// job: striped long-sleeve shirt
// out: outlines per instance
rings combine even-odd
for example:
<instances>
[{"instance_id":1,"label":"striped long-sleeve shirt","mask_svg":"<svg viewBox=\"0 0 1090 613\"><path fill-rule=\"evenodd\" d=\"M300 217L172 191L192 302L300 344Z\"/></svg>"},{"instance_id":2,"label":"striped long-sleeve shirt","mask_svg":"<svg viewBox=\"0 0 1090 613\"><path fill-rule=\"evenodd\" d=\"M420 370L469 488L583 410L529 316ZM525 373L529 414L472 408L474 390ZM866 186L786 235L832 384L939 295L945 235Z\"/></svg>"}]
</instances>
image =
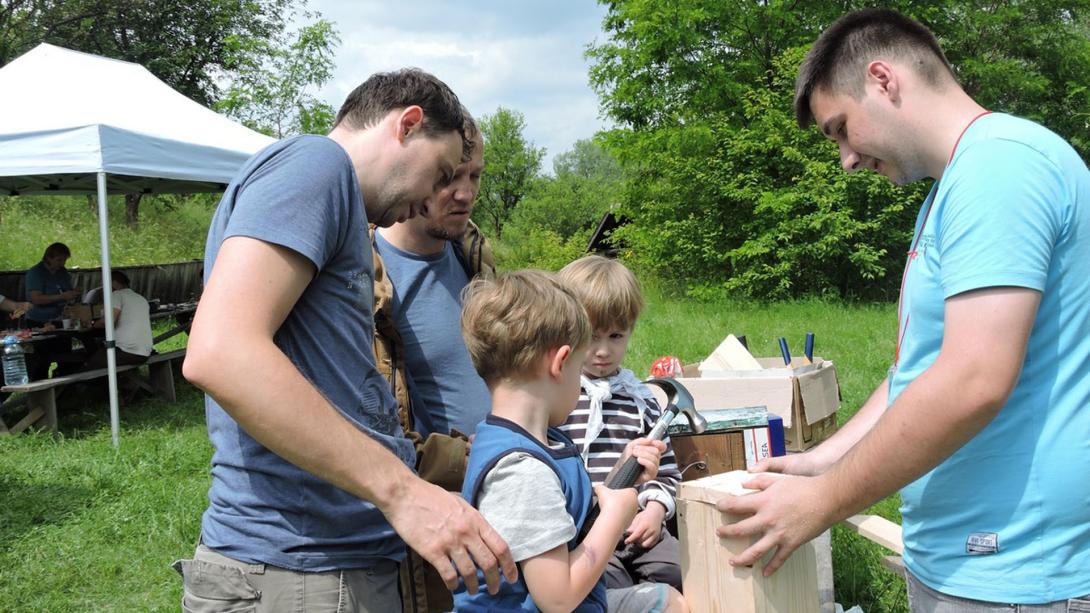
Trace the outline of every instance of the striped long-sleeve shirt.
<instances>
[{"instance_id":1,"label":"striped long-sleeve shirt","mask_svg":"<svg viewBox=\"0 0 1090 613\"><path fill-rule=\"evenodd\" d=\"M585 440L590 402L584 390L580 396L577 406L560 429L570 437L581 452L586 451L586 464L592 483L601 484L623 453L626 445L631 441L647 434L661 415L661 409L653 398L645 400L646 408L641 422L637 405L631 397L615 394L602 406L604 427L599 435L592 441ZM674 499L677 485L681 477L670 441L667 436L664 440L667 446L666 452L661 456L658 478L640 486L638 499L641 510L651 499L659 502L667 508L666 520L674 515L676 507Z\"/></svg>"}]
</instances>

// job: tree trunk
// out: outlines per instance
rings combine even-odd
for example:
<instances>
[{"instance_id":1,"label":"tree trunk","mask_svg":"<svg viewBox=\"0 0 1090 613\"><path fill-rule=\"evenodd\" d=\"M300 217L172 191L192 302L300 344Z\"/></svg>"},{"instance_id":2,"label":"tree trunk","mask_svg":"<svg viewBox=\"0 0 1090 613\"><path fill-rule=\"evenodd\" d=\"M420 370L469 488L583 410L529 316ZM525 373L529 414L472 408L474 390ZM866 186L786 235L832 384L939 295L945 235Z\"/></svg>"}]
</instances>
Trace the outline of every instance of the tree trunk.
<instances>
[{"instance_id":1,"label":"tree trunk","mask_svg":"<svg viewBox=\"0 0 1090 613\"><path fill-rule=\"evenodd\" d=\"M140 202L142 198L142 194L136 193L125 194L126 224L135 228L138 224L138 211Z\"/></svg>"}]
</instances>

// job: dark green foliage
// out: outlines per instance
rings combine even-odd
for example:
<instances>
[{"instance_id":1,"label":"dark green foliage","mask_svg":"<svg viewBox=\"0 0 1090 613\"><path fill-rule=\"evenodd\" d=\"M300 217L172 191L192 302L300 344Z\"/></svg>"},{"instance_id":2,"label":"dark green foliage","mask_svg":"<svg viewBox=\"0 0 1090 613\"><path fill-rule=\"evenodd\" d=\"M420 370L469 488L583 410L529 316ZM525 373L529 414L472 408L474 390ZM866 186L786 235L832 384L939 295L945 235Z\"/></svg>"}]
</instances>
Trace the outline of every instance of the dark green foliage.
<instances>
[{"instance_id":1,"label":"dark green foliage","mask_svg":"<svg viewBox=\"0 0 1090 613\"><path fill-rule=\"evenodd\" d=\"M592 82L600 95L605 113L622 125L604 139L633 179L623 197L623 209L634 222L619 231L641 263L681 280L695 294L739 293L763 298L829 294L847 297L891 297L896 291L917 208L928 186L926 182L898 190L873 173L848 176L840 171L836 150L814 130L799 131L792 115L793 82L803 54L822 29L843 13L869 3L856 2L680 0L668 3L645 0L610 0L604 26L611 39L589 48ZM962 1L885 3L917 18L934 30L967 91L989 108L1035 119L1067 138L1086 157L1090 157L1090 92L1084 82L1090 68L1087 18L1090 0L988 3Z\"/></svg>"},{"instance_id":2,"label":"dark green foliage","mask_svg":"<svg viewBox=\"0 0 1090 613\"><path fill-rule=\"evenodd\" d=\"M197 102L207 105L218 99L217 76L237 70L241 57L236 53L238 41L268 40L277 36L283 29L295 0L4 0L0 5L0 67L42 42L141 64L169 85Z\"/></svg>"},{"instance_id":3,"label":"dark green foliage","mask_svg":"<svg viewBox=\"0 0 1090 613\"><path fill-rule=\"evenodd\" d=\"M525 126L524 116L517 111L499 107L493 114L482 117L478 122L485 141L484 159L486 171L482 174L479 194L473 215L474 221L483 227L491 238L500 238L504 227L515 209L527 194L540 169L544 150L527 141L523 133Z\"/></svg>"}]
</instances>

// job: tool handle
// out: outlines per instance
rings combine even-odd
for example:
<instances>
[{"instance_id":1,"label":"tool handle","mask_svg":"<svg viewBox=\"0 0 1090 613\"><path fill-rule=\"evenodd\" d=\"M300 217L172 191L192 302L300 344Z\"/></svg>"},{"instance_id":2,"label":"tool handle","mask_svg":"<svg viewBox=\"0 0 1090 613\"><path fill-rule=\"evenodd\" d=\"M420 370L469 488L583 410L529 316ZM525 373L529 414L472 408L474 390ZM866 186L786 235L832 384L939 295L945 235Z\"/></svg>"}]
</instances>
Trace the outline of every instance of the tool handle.
<instances>
[{"instance_id":1,"label":"tool handle","mask_svg":"<svg viewBox=\"0 0 1090 613\"><path fill-rule=\"evenodd\" d=\"M738 341L743 347L744 348L748 350L748 344L747 339L745 335L740 335L735 337Z\"/></svg>"},{"instance_id":2,"label":"tool handle","mask_svg":"<svg viewBox=\"0 0 1090 613\"><path fill-rule=\"evenodd\" d=\"M813 364L814 347L814 343L815 337L814 333L811 332L806 334L805 341L805 347L804 352L808 360Z\"/></svg>"},{"instance_id":3,"label":"tool handle","mask_svg":"<svg viewBox=\"0 0 1090 613\"><path fill-rule=\"evenodd\" d=\"M779 344L781 352L785 365L790 366L792 360L786 339L783 337L779 337Z\"/></svg>"},{"instance_id":4,"label":"tool handle","mask_svg":"<svg viewBox=\"0 0 1090 613\"><path fill-rule=\"evenodd\" d=\"M637 457L631 456L607 479L605 486L611 489L622 489L634 486L637 479L642 471L642 467L638 462Z\"/></svg>"}]
</instances>

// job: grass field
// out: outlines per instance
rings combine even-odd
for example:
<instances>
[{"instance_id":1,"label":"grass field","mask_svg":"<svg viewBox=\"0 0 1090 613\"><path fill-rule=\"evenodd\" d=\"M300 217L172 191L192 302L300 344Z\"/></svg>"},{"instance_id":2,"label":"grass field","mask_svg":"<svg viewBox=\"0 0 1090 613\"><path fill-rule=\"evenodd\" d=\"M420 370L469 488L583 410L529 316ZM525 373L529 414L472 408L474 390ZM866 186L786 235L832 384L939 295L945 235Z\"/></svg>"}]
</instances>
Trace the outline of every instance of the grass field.
<instances>
[{"instance_id":1,"label":"grass field","mask_svg":"<svg viewBox=\"0 0 1090 613\"><path fill-rule=\"evenodd\" d=\"M211 450L204 429L202 396L193 388L182 383L175 405L147 398L122 409L121 452L111 449L107 406L100 401L68 407L60 416L61 429L58 437L36 434L0 438L0 612L136 611L177 611L182 585L169 563L192 552L206 498ZM779 355L775 339L785 335L799 353L805 332L816 333L818 354L836 362L845 399L839 417L845 421L882 378L893 350L895 314L891 305L866 306L814 301L769 304L739 303L695 303L652 289L648 307L632 341L627 366L644 376L655 357L670 353L689 363L707 355L727 333L746 334L753 352L761 356ZM878 565L879 548L836 528L833 543L837 600L847 607L859 603L866 612L907 612L903 583ZM895 500L885 500L874 511L899 522Z\"/></svg>"}]
</instances>

